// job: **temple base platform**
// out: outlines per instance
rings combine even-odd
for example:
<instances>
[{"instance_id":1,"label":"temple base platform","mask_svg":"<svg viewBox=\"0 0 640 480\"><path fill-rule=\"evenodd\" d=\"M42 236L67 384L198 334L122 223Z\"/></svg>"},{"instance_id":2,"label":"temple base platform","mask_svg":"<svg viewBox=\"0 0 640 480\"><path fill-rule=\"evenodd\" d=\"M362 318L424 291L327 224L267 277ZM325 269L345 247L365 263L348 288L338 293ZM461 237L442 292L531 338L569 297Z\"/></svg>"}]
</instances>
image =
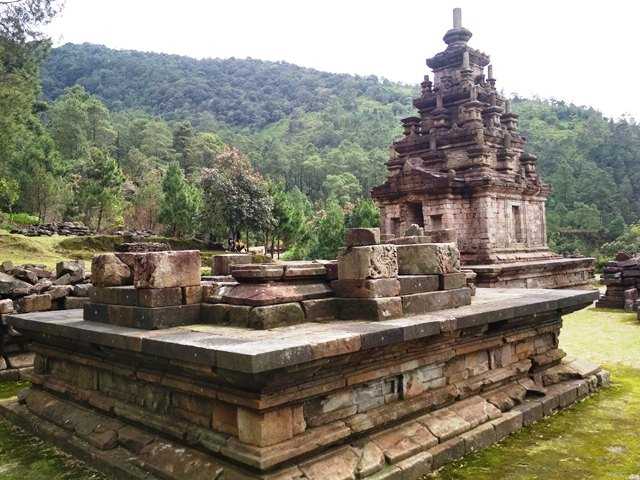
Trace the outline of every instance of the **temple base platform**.
<instances>
[{"instance_id":1,"label":"temple base platform","mask_svg":"<svg viewBox=\"0 0 640 480\"><path fill-rule=\"evenodd\" d=\"M188 325L159 330L145 330L82 320L82 311L46 312L11 316L8 321L30 338L36 355L30 388L0 404L0 415L118 479L297 480L380 479L412 480L466 454L491 445L523 427L583 399L609 383L608 373L589 363L567 357L558 344L563 315L592 304L597 292L564 290L480 289L470 305L425 314L381 321L331 321L260 330L205 324Z\"/></svg>"},{"instance_id":2,"label":"temple base platform","mask_svg":"<svg viewBox=\"0 0 640 480\"><path fill-rule=\"evenodd\" d=\"M543 260L477 265L463 265L464 269L473 270L476 274L476 285L481 288L533 288L556 289L579 288L589 288L594 278L594 268L595 258L554 258Z\"/></svg>"}]
</instances>

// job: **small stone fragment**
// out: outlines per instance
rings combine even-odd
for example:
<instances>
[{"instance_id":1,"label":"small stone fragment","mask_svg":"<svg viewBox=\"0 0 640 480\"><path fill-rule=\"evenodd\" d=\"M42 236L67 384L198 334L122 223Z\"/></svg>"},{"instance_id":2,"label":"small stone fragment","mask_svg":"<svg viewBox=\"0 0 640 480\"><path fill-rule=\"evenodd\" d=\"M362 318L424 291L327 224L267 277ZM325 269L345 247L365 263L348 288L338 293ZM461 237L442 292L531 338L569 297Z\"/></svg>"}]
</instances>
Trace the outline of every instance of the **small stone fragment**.
<instances>
[{"instance_id":1,"label":"small stone fragment","mask_svg":"<svg viewBox=\"0 0 640 480\"><path fill-rule=\"evenodd\" d=\"M362 246L376 245L380 243L380 228L353 228L348 230L347 229L345 246L349 247Z\"/></svg>"},{"instance_id":2,"label":"small stone fragment","mask_svg":"<svg viewBox=\"0 0 640 480\"><path fill-rule=\"evenodd\" d=\"M129 285L132 281L131 269L113 253L108 253L93 256L91 269L93 285L97 287L107 287Z\"/></svg>"}]
</instances>

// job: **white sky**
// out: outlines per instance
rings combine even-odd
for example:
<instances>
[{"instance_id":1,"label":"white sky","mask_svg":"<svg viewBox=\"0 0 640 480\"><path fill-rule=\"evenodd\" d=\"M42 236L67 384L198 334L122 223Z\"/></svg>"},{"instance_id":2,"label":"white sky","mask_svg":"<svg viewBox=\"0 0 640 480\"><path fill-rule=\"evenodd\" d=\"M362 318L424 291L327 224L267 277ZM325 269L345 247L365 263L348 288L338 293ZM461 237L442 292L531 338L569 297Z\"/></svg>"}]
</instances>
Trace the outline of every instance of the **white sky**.
<instances>
[{"instance_id":1,"label":"white sky","mask_svg":"<svg viewBox=\"0 0 640 480\"><path fill-rule=\"evenodd\" d=\"M463 7L463 25L475 33L469 44L491 55L498 86L506 93L556 98L597 108L610 117L628 114L640 119L640 97L637 85L640 67L637 52L640 2L625 0L594 1L590 0L423 0L419 1L337 0L316 1L300 0L66 0L65 10L47 29L56 44L90 42L114 48L172 53L201 58L249 57L268 60L281 60L326 71L366 75L372 74L407 83L419 83L427 70L425 59L444 49L442 35L451 27L452 7Z\"/></svg>"}]
</instances>

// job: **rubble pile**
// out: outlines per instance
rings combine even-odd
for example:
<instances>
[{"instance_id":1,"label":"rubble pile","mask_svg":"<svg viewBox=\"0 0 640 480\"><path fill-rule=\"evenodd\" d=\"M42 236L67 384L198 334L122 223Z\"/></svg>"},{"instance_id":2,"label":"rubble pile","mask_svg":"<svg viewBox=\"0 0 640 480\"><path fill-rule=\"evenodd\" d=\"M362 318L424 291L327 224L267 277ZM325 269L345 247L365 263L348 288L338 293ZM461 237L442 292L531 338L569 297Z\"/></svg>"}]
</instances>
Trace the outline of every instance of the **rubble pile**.
<instances>
[{"instance_id":1,"label":"rubble pile","mask_svg":"<svg viewBox=\"0 0 640 480\"><path fill-rule=\"evenodd\" d=\"M88 292L91 287L89 273L85 271L84 260L68 260L57 263L55 271L51 271L44 265L34 264L14 265L9 261L3 262L0 266L0 301L3 306L0 310L2 314L14 312L25 313L57 309L80 308L88 297Z\"/></svg>"},{"instance_id":2,"label":"rubble pile","mask_svg":"<svg viewBox=\"0 0 640 480\"><path fill-rule=\"evenodd\" d=\"M148 252L169 251L172 249L168 243L160 242L127 242L116 246L116 250L119 252Z\"/></svg>"},{"instance_id":3,"label":"rubble pile","mask_svg":"<svg viewBox=\"0 0 640 480\"><path fill-rule=\"evenodd\" d=\"M9 232L13 234L21 234L27 236L50 236L54 235L71 236L86 236L93 235L95 232L91 229L80 222L62 222L60 223L53 223L33 225L20 228L14 228Z\"/></svg>"},{"instance_id":4,"label":"rubble pile","mask_svg":"<svg viewBox=\"0 0 640 480\"><path fill-rule=\"evenodd\" d=\"M640 256L633 257L625 252L619 252L613 261L607 262L604 268L601 281L606 287L606 291L595 304L599 308L605 308L624 309L628 311L637 311L636 301L638 297L638 286L640 283Z\"/></svg>"},{"instance_id":5,"label":"rubble pile","mask_svg":"<svg viewBox=\"0 0 640 480\"><path fill-rule=\"evenodd\" d=\"M26 349L26 341L21 334L7 325L4 317L13 313L26 313L42 311L81 308L88 301L89 291L92 287L89 282L90 274L86 272L84 262L80 260L59 261L54 272L44 265L32 264L15 265L7 260L0 265L0 380L17 380L20 376L20 372L33 367L33 354Z\"/></svg>"}]
</instances>

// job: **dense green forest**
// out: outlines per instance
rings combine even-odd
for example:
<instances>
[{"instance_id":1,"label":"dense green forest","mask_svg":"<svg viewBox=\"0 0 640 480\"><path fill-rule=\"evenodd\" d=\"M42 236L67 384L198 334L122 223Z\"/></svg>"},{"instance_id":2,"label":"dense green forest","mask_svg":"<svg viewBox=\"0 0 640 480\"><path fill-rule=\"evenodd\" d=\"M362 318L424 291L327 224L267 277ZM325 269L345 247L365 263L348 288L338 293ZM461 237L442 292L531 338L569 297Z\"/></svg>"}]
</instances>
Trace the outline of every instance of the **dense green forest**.
<instances>
[{"instance_id":1,"label":"dense green forest","mask_svg":"<svg viewBox=\"0 0 640 480\"><path fill-rule=\"evenodd\" d=\"M201 235L223 243L229 238L284 245L290 257L332 256L341 242L343 231L348 226L376 225L378 214L367 193L384 179L389 143L400 134L399 119L412 113L411 100L418 88L378 78L331 74L284 63L249 59L199 60L172 55L114 50L92 44L66 45L51 50L44 39L3 39L0 101L10 114L0 118L0 191L6 211L26 212L42 220L79 219L102 231L117 228L162 230L177 236ZM520 115L521 128L529 140L529 150L538 156L541 173L554 189L547 208L551 246L566 254L611 254L624 238L634 237L640 217L640 193L635 172L640 160L640 127L631 119L609 120L596 110L551 100L514 98L514 108Z\"/></svg>"}]
</instances>

